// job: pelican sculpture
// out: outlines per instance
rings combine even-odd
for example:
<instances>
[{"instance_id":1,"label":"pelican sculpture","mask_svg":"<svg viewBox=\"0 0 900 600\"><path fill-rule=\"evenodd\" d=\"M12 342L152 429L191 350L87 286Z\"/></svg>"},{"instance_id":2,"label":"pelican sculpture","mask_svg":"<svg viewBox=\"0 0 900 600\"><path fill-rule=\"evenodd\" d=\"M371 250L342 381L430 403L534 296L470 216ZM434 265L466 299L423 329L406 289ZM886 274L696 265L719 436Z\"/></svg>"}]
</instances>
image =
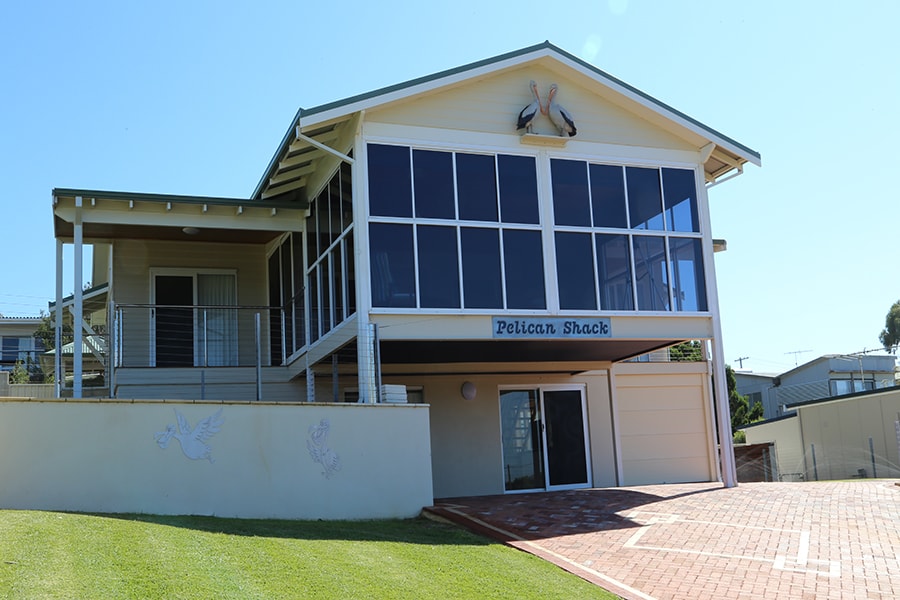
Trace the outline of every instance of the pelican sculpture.
<instances>
[{"instance_id":1,"label":"pelican sculpture","mask_svg":"<svg viewBox=\"0 0 900 600\"><path fill-rule=\"evenodd\" d=\"M569 112L555 101L555 97L558 91L558 85L552 84L549 91L546 113L560 132L561 137L568 134L569 138L575 136L577 132L573 118Z\"/></svg>"},{"instance_id":2,"label":"pelican sculpture","mask_svg":"<svg viewBox=\"0 0 900 600\"><path fill-rule=\"evenodd\" d=\"M192 429L186 418L176 408L175 411L178 428L173 425L168 425L165 431L156 433L154 437L159 447L165 449L173 437L178 440L183 452L187 458L192 460L205 459L212 463L215 461L211 455L211 448L205 443L209 438L220 430L221 425L224 421L221 407L217 412L201 421Z\"/></svg>"},{"instance_id":3,"label":"pelican sculpture","mask_svg":"<svg viewBox=\"0 0 900 600\"><path fill-rule=\"evenodd\" d=\"M528 105L519 113L517 123L517 130L521 129L525 129L527 133L532 133L532 126L535 119L539 113L544 114L544 109L538 91L536 82L532 80L529 85L534 98L532 102Z\"/></svg>"}]
</instances>

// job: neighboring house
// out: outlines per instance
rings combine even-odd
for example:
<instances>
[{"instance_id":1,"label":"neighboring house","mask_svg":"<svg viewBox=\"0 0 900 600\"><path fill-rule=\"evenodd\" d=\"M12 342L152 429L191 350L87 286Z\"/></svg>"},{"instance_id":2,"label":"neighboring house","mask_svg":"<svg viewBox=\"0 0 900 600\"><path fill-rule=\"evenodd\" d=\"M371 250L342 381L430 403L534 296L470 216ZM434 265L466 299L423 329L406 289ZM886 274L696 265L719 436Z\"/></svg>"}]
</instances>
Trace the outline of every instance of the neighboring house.
<instances>
[{"instance_id":1,"label":"neighboring house","mask_svg":"<svg viewBox=\"0 0 900 600\"><path fill-rule=\"evenodd\" d=\"M779 375L747 372L735 372L738 393L748 396L749 403L762 402L765 419L772 419L787 414L787 405L805 401L845 395L852 393L894 386L895 357L860 354L837 355L833 354L817 358Z\"/></svg>"},{"instance_id":2,"label":"neighboring house","mask_svg":"<svg viewBox=\"0 0 900 600\"><path fill-rule=\"evenodd\" d=\"M0 314L0 371L12 371L18 362L25 366L38 365L40 356L44 350L41 340L35 338L34 334L42 322L41 317L5 317Z\"/></svg>"},{"instance_id":3,"label":"neighboring house","mask_svg":"<svg viewBox=\"0 0 900 600\"><path fill-rule=\"evenodd\" d=\"M886 388L790 404L786 408L792 414L746 426L742 429L749 444L774 442L779 476L783 480L823 480L865 477L900 478L900 386Z\"/></svg>"},{"instance_id":4,"label":"neighboring house","mask_svg":"<svg viewBox=\"0 0 900 600\"><path fill-rule=\"evenodd\" d=\"M91 280L101 287L109 334L109 393L113 398L299 402L423 402L429 405L433 492L436 497L665 482L735 480L724 378L724 369L707 189L742 172L746 163L760 165L760 154L547 43L298 112L249 198L219 198L74 189L52 191L56 243L72 243L77 278L84 244L94 246ZM518 113L532 101L531 79L545 100L551 83L576 122L577 136L562 136L546 116L538 115L531 132L515 130ZM692 363L624 362L686 340L701 340L707 361ZM86 321L88 292L76 292L71 302L76 348L93 329ZM84 394L84 361L75 353L72 367L73 395Z\"/></svg>"}]
</instances>

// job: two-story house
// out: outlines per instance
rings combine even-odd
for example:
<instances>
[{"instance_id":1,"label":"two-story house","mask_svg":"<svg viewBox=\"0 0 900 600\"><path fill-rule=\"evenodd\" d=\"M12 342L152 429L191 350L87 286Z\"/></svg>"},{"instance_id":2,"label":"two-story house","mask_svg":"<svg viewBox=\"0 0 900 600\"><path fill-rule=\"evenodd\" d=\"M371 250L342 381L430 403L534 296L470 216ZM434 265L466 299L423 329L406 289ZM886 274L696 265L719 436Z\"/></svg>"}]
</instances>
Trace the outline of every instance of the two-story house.
<instances>
[{"instance_id":1,"label":"two-story house","mask_svg":"<svg viewBox=\"0 0 900 600\"><path fill-rule=\"evenodd\" d=\"M547 42L499 56L298 112L248 198L219 198L61 188L53 191L58 290L62 291L62 244L74 244L76 278L81 277L82 246L93 245L92 281L102 292L107 314L111 398L300 402L420 402L429 405L434 497L443 497L579 487L718 480L735 483L707 190L761 161L756 152ZM687 340L701 340L705 361L692 363L623 362L631 358ZM530 126L518 128L520 115L538 96L540 105ZM82 294L76 291L72 308L76 324L84 319ZM82 393L78 355L71 375L75 397ZM551 118L565 113L575 125L563 133ZM91 328L75 327L75 348Z\"/></svg>"}]
</instances>

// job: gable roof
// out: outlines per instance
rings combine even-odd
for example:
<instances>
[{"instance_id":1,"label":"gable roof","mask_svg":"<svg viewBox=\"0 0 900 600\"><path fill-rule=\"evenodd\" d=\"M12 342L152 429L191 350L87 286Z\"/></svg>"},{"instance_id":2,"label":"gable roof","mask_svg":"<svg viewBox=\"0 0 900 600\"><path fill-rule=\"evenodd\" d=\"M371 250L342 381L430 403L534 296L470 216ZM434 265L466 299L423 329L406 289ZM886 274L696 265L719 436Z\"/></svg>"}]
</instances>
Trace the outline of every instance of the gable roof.
<instances>
[{"instance_id":1,"label":"gable roof","mask_svg":"<svg viewBox=\"0 0 900 600\"><path fill-rule=\"evenodd\" d=\"M706 151L705 171L708 183L719 182L741 172L747 162L761 166L761 157L759 153L603 71L546 41L536 45L346 98L307 109L299 109L251 196L256 199L272 198L288 192L296 192L306 186L306 176L315 171L318 163L330 154L332 159L341 152L332 145L336 139L349 139L355 127L353 117L362 111L476 78L533 63L551 64L555 68L579 74L587 81L601 87L620 104L656 124L674 130L682 135L704 140L697 148Z\"/></svg>"}]
</instances>

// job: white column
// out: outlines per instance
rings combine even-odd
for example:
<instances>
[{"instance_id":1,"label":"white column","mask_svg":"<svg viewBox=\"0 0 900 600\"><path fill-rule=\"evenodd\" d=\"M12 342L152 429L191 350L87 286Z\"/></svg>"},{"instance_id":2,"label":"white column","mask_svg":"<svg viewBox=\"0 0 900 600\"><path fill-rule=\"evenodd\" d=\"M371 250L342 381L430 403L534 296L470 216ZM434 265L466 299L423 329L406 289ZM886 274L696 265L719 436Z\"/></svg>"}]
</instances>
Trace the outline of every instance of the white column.
<instances>
[{"instance_id":1,"label":"white column","mask_svg":"<svg viewBox=\"0 0 900 600\"><path fill-rule=\"evenodd\" d=\"M63 242L57 238L56 243L56 292L54 316L55 353L54 360L54 372L56 392L56 398L61 397L61 391L65 375L62 367L63 363L62 358L62 338L63 316L62 301L63 295Z\"/></svg>"},{"instance_id":2,"label":"white column","mask_svg":"<svg viewBox=\"0 0 900 600\"><path fill-rule=\"evenodd\" d=\"M83 292L82 288L83 272L83 242L82 219L82 197L76 195L75 200L74 245L74 310L73 317L74 321L73 330L74 337L73 342L73 398L82 398L83 363L82 356L83 336L82 332L83 312Z\"/></svg>"},{"instance_id":3,"label":"white column","mask_svg":"<svg viewBox=\"0 0 900 600\"><path fill-rule=\"evenodd\" d=\"M701 229L704 233L702 241L705 279L709 311L711 316L713 335L711 341L711 369L717 425L716 432L718 438L721 470L723 482L726 487L735 487L737 483L736 468L730 417L730 409L727 388L718 292L716 274L707 191L701 176L704 168L700 165L695 179L698 195L698 207L700 214Z\"/></svg>"}]
</instances>

